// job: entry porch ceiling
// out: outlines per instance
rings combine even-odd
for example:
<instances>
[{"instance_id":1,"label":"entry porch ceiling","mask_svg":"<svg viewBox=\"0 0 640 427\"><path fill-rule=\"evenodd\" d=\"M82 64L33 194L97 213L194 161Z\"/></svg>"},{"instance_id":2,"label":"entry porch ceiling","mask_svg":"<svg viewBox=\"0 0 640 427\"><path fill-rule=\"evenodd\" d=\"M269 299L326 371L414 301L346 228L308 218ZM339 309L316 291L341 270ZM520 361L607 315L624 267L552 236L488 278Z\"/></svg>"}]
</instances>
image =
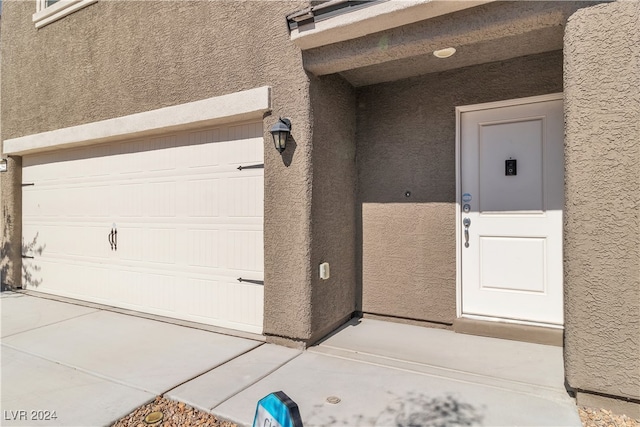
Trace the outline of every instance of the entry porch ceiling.
<instances>
[{"instance_id":1,"label":"entry porch ceiling","mask_svg":"<svg viewBox=\"0 0 640 427\"><path fill-rule=\"evenodd\" d=\"M579 9L596 4L592 1L516 1L512 2L494 2L352 39L306 50L303 55L305 69L317 76L339 73L354 86L358 87L397 80L409 77L562 49L565 24L569 16ZM455 47L457 51L451 58L439 59L433 56L433 51L447 47Z\"/></svg>"}]
</instances>

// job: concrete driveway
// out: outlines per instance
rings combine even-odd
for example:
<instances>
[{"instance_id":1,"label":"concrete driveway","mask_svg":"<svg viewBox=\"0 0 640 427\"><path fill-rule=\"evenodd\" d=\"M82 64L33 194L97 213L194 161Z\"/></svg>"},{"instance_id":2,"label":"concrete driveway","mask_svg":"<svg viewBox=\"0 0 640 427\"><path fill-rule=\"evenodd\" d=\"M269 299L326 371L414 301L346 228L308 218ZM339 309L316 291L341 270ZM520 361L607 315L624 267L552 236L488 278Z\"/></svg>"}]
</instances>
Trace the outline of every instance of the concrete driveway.
<instances>
[{"instance_id":1,"label":"concrete driveway","mask_svg":"<svg viewBox=\"0 0 640 427\"><path fill-rule=\"evenodd\" d=\"M159 395L183 402L240 424L251 425L258 399L281 389L298 403L305 426L326 425L368 426L405 425L581 425L575 405L563 389L562 348L456 334L452 332L364 319L352 322L319 345L304 352L265 343L259 339L242 338L106 310L100 307L73 304L17 293L3 292L1 296L2 322L2 425L36 425L93 426L108 425Z\"/></svg>"},{"instance_id":2,"label":"concrete driveway","mask_svg":"<svg viewBox=\"0 0 640 427\"><path fill-rule=\"evenodd\" d=\"M87 426L107 425L174 387L213 369L263 344L263 342L229 336L118 313L14 293L3 292L1 300L2 312L2 394L1 401L3 425L70 425ZM56 419L40 420L35 417L50 417L54 411Z\"/></svg>"}]
</instances>

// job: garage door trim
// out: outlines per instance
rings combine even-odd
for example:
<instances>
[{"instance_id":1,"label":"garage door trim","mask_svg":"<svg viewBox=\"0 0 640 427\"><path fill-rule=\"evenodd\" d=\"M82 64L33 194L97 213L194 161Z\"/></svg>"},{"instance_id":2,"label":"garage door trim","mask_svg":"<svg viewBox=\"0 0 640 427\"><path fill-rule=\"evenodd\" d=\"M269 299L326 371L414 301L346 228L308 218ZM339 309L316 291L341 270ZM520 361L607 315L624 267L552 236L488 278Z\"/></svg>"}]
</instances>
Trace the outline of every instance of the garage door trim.
<instances>
[{"instance_id":1,"label":"garage door trim","mask_svg":"<svg viewBox=\"0 0 640 427\"><path fill-rule=\"evenodd\" d=\"M109 119L6 140L4 144L4 153L8 155L22 155L65 148L84 146L175 131L191 129L250 119L261 118L271 107L270 87L264 86L248 90L187 103Z\"/></svg>"}]
</instances>

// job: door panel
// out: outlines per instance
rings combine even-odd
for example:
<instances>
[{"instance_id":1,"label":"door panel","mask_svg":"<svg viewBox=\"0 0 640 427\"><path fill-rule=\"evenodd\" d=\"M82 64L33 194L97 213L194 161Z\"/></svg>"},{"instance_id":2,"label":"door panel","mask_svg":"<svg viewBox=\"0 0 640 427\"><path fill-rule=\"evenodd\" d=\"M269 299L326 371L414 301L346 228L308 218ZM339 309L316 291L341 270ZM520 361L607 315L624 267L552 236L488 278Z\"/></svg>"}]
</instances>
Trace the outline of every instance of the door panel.
<instances>
[{"instance_id":1,"label":"door panel","mask_svg":"<svg viewBox=\"0 0 640 427\"><path fill-rule=\"evenodd\" d=\"M462 211L460 224L462 237L461 254L462 314L559 325L563 324L562 262L563 156L563 116L561 99L512 106L488 108L461 113L460 142ZM507 171L507 160L517 162L514 173ZM468 204L468 212L464 212L464 204Z\"/></svg>"},{"instance_id":2,"label":"door panel","mask_svg":"<svg viewBox=\"0 0 640 427\"><path fill-rule=\"evenodd\" d=\"M515 213L519 211L540 212L544 211L543 202L544 197L543 190L542 168L543 148L543 118L503 123L490 123L480 124L479 147L479 179L480 183L478 198L480 205L480 212L484 214L493 212L502 213L506 212ZM516 170L517 175L505 179L505 163L507 159L521 160Z\"/></svg>"}]
</instances>

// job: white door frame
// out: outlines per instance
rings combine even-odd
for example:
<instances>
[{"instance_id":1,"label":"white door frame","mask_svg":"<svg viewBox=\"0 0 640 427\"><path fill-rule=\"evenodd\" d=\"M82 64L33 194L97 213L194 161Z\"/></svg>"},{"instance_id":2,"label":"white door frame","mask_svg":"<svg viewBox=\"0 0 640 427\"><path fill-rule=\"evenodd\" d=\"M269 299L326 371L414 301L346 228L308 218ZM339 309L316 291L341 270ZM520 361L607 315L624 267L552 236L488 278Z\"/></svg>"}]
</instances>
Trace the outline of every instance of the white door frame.
<instances>
[{"instance_id":1,"label":"white door frame","mask_svg":"<svg viewBox=\"0 0 640 427\"><path fill-rule=\"evenodd\" d=\"M461 203L461 141L460 134L462 113L467 112L536 103L548 101L563 100L563 93L552 94L485 103L462 106L455 107L456 119L455 165L456 173L456 264L456 314L457 318L463 317L468 318L490 321L496 321L554 328L556 326L534 322L487 317L483 316L466 315L462 315L462 247L461 243L462 233L460 225L462 220ZM562 329L562 325L556 327Z\"/></svg>"}]
</instances>

